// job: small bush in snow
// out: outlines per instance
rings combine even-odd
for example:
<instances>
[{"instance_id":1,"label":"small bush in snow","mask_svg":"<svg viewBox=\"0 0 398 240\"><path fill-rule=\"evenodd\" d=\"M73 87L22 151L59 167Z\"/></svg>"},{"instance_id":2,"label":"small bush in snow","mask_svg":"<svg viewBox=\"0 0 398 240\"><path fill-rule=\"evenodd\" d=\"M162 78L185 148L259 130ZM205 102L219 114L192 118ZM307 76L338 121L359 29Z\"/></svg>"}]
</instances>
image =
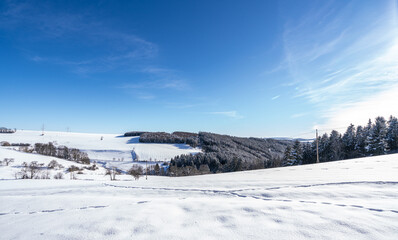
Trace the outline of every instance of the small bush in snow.
<instances>
[{"instance_id":1,"label":"small bush in snow","mask_svg":"<svg viewBox=\"0 0 398 240\"><path fill-rule=\"evenodd\" d=\"M83 170L83 169L73 165L71 165L67 170L68 172L72 172L79 171Z\"/></svg>"},{"instance_id":2,"label":"small bush in snow","mask_svg":"<svg viewBox=\"0 0 398 240\"><path fill-rule=\"evenodd\" d=\"M49 171L45 171L41 173L40 179L50 179L50 172Z\"/></svg>"},{"instance_id":3,"label":"small bush in snow","mask_svg":"<svg viewBox=\"0 0 398 240\"><path fill-rule=\"evenodd\" d=\"M85 169L94 171L98 169L99 169L96 165L95 161L94 164L88 167L82 167Z\"/></svg>"},{"instance_id":4,"label":"small bush in snow","mask_svg":"<svg viewBox=\"0 0 398 240\"><path fill-rule=\"evenodd\" d=\"M51 160L47 167L50 169L54 169L56 170L64 168L63 165L59 164L56 160L52 160L52 162Z\"/></svg>"},{"instance_id":5,"label":"small bush in snow","mask_svg":"<svg viewBox=\"0 0 398 240\"><path fill-rule=\"evenodd\" d=\"M54 175L54 179L64 179L64 176L62 172L59 172Z\"/></svg>"},{"instance_id":6,"label":"small bush in snow","mask_svg":"<svg viewBox=\"0 0 398 240\"><path fill-rule=\"evenodd\" d=\"M28 153L32 153L34 149L33 148L29 148L29 146L19 146L19 149L18 150L22 152Z\"/></svg>"},{"instance_id":7,"label":"small bush in snow","mask_svg":"<svg viewBox=\"0 0 398 240\"><path fill-rule=\"evenodd\" d=\"M2 141L0 144L2 146L11 146L9 142L5 141Z\"/></svg>"}]
</instances>

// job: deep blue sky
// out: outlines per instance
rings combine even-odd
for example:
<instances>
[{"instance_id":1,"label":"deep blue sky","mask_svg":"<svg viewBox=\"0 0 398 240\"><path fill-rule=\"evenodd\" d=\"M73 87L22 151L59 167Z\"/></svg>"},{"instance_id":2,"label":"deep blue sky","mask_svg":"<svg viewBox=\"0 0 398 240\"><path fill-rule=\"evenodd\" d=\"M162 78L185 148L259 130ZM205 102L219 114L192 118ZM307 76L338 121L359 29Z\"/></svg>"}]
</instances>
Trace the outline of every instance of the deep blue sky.
<instances>
[{"instance_id":1,"label":"deep blue sky","mask_svg":"<svg viewBox=\"0 0 398 240\"><path fill-rule=\"evenodd\" d=\"M398 114L397 105L385 105L398 99L394 94L398 84L397 1L294 1L0 1L0 60L1 106L0 126L24 129L40 129L43 122L48 130L64 131L68 126L72 131L87 132L120 133L130 130L173 131L208 131L243 136L302 136L313 129L341 128L349 123L365 123L370 116Z\"/></svg>"}]
</instances>

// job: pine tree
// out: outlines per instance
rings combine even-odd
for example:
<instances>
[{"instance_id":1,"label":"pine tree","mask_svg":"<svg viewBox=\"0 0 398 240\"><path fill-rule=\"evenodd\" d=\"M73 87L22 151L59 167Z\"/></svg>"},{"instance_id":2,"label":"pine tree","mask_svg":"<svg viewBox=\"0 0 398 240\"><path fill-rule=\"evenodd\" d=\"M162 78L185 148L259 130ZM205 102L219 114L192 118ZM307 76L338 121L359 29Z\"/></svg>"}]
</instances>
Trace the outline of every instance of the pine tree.
<instances>
[{"instance_id":1,"label":"pine tree","mask_svg":"<svg viewBox=\"0 0 398 240\"><path fill-rule=\"evenodd\" d=\"M368 155L372 155L372 149L373 145L372 145L374 140L373 139L372 131L373 127L373 125L371 121L371 119L370 118L366 127L365 126L363 133L364 131L365 141L365 154Z\"/></svg>"},{"instance_id":2,"label":"pine tree","mask_svg":"<svg viewBox=\"0 0 398 240\"><path fill-rule=\"evenodd\" d=\"M368 152L372 155L380 155L384 154L387 150L387 144L386 139L387 131L386 120L382 117L377 117L374 125L372 126L368 143Z\"/></svg>"},{"instance_id":3,"label":"pine tree","mask_svg":"<svg viewBox=\"0 0 398 240\"><path fill-rule=\"evenodd\" d=\"M294 143L293 147L288 146L285 151L283 161L283 166L301 165L302 164L303 156L303 151L301 143L297 140Z\"/></svg>"},{"instance_id":4,"label":"pine tree","mask_svg":"<svg viewBox=\"0 0 398 240\"><path fill-rule=\"evenodd\" d=\"M356 131L355 146L355 152L356 152L358 157L362 157L365 156L366 151L365 146L366 148L366 133L365 129L361 126L358 126Z\"/></svg>"},{"instance_id":5,"label":"pine tree","mask_svg":"<svg viewBox=\"0 0 398 240\"><path fill-rule=\"evenodd\" d=\"M342 138L342 140L344 151L344 158L350 158L355 157L356 153L355 154L356 140L355 126L352 124L350 124L350 125L347 129Z\"/></svg>"},{"instance_id":6,"label":"pine tree","mask_svg":"<svg viewBox=\"0 0 398 240\"><path fill-rule=\"evenodd\" d=\"M303 152L301 143L297 140L294 143L293 148L292 155L294 159L294 161L293 165L300 165L302 164Z\"/></svg>"},{"instance_id":7,"label":"pine tree","mask_svg":"<svg viewBox=\"0 0 398 240\"><path fill-rule=\"evenodd\" d=\"M303 151L302 164L308 164L315 163L316 161L316 148L315 141L312 143L305 143L303 147Z\"/></svg>"},{"instance_id":8,"label":"pine tree","mask_svg":"<svg viewBox=\"0 0 398 240\"><path fill-rule=\"evenodd\" d=\"M388 126L386 140L388 145L388 149L392 151L394 151L398 149L398 121L396 117L390 116L390 118L388 122Z\"/></svg>"},{"instance_id":9,"label":"pine tree","mask_svg":"<svg viewBox=\"0 0 398 240\"><path fill-rule=\"evenodd\" d=\"M319 140L319 160L320 162L324 162L328 161L328 157L330 150L329 142L329 138L327 133L326 133L322 135L322 136Z\"/></svg>"},{"instance_id":10,"label":"pine tree","mask_svg":"<svg viewBox=\"0 0 398 240\"><path fill-rule=\"evenodd\" d=\"M284 154L283 161L283 166L290 166L294 165L295 159L292 153L293 150L292 149L290 146L287 146L287 147Z\"/></svg>"},{"instance_id":11,"label":"pine tree","mask_svg":"<svg viewBox=\"0 0 398 240\"><path fill-rule=\"evenodd\" d=\"M343 146L341 136L342 135L335 130L333 130L330 135L329 140L329 146L328 161L330 161L341 160L343 157Z\"/></svg>"}]
</instances>

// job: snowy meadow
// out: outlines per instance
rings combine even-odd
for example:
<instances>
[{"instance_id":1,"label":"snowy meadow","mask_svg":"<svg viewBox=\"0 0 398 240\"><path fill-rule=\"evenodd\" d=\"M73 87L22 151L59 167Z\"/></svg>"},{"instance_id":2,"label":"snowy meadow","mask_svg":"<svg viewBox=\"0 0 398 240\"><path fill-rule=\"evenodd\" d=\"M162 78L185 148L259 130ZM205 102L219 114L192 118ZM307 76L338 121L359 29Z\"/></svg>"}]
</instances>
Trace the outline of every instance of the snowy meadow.
<instances>
[{"instance_id":1,"label":"snowy meadow","mask_svg":"<svg viewBox=\"0 0 398 240\"><path fill-rule=\"evenodd\" d=\"M67 178L59 180L49 179L15 180L13 173L23 161L33 160L47 162L54 158L34 154L24 153L2 147L0 151L0 159L11 157L15 159L10 165L0 167L0 229L3 239L310 239L398 239L398 154L308 165L239 172L183 177L171 177L149 176L147 180L143 177L136 181L131 176L123 175L118 176L118 181L111 181L104 175L103 168L93 172L86 170L73 181ZM68 165L68 161L59 159L60 164Z\"/></svg>"}]
</instances>

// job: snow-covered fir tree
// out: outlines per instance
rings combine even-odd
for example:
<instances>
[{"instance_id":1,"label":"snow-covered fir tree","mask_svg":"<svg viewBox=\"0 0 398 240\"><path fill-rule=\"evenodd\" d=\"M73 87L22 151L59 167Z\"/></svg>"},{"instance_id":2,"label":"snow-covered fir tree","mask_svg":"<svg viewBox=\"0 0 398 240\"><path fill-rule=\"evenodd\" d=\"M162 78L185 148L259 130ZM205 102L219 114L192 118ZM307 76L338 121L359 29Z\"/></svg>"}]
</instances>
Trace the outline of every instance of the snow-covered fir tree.
<instances>
[{"instance_id":1,"label":"snow-covered fir tree","mask_svg":"<svg viewBox=\"0 0 398 240\"><path fill-rule=\"evenodd\" d=\"M328 161L332 161L339 160L343 159L344 155L342 142L341 138L341 134L339 133L335 130L333 130L330 135L329 140L329 146Z\"/></svg>"},{"instance_id":2,"label":"snow-covered fir tree","mask_svg":"<svg viewBox=\"0 0 398 240\"><path fill-rule=\"evenodd\" d=\"M286 148L283 160L283 166L289 166L302 164L302 147L299 141L296 140L292 148L289 146Z\"/></svg>"},{"instance_id":3,"label":"snow-covered fir tree","mask_svg":"<svg viewBox=\"0 0 398 240\"><path fill-rule=\"evenodd\" d=\"M387 144L386 139L387 131L386 120L382 117L377 117L375 123L372 127L370 131L370 133L367 139L367 152L371 155L381 155L386 153L387 149Z\"/></svg>"},{"instance_id":4,"label":"snow-covered fir tree","mask_svg":"<svg viewBox=\"0 0 398 240\"><path fill-rule=\"evenodd\" d=\"M327 133L326 133L322 135L322 136L319 140L319 160L320 162L324 162L328 161L328 157L330 150L329 137Z\"/></svg>"},{"instance_id":5,"label":"snow-covered fir tree","mask_svg":"<svg viewBox=\"0 0 398 240\"><path fill-rule=\"evenodd\" d=\"M388 146L389 150L393 151L398 150L398 121L396 117L390 116L390 118L388 122L388 127L387 132L386 139Z\"/></svg>"},{"instance_id":6,"label":"snow-covered fir tree","mask_svg":"<svg viewBox=\"0 0 398 240\"><path fill-rule=\"evenodd\" d=\"M366 150L366 140L367 138L366 133L367 133L365 129L361 126L358 126L356 131L355 146L355 152L356 152L358 157L365 156Z\"/></svg>"},{"instance_id":7,"label":"snow-covered fir tree","mask_svg":"<svg viewBox=\"0 0 398 240\"><path fill-rule=\"evenodd\" d=\"M350 125L347 129L342 138L342 142L344 150L345 156L343 157L348 158L355 157L356 138L356 133L355 126L352 124L350 124Z\"/></svg>"},{"instance_id":8,"label":"snow-covered fir tree","mask_svg":"<svg viewBox=\"0 0 398 240\"><path fill-rule=\"evenodd\" d=\"M314 140L312 143L305 143L303 146L302 164L307 164L316 163L316 144Z\"/></svg>"},{"instance_id":9,"label":"snow-covered fir tree","mask_svg":"<svg viewBox=\"0 0 398 240\"><path fill-rule=\"evenodd\" d=\"M301 143L297 140L296 140L293 146L293 149L292 154L295 160L294 166L295 165L301 165L302 163L303 152Z\"/></svg>"}]
</instances>

